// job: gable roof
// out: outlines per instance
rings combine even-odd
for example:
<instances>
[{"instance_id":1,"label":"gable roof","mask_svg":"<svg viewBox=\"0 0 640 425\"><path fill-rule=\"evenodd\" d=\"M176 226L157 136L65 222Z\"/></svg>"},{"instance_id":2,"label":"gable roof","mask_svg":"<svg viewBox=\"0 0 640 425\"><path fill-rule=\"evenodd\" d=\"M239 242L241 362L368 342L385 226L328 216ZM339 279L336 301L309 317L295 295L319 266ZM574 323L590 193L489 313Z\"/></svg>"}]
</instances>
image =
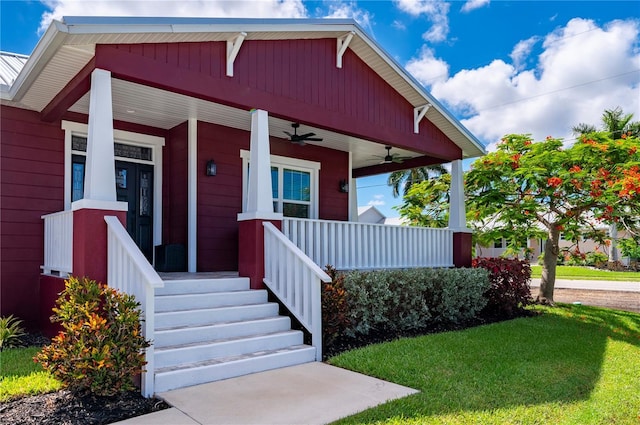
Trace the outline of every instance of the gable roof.
<instances>
[{"instance_id":1,"label":"gable roof","mask_svg":"<svg viewBox=\"0 0 640 425\"><path fill-rule=\"evenodd\" d=\"M425 116L463 150L463 158L477 157L485 153L481 143L374 40L354 21L349 19L238 19L216 18L159 18L137 17L64 17L62 21L53 21L12 83L0 86L0 98L39 111L93 58L96 44L127 44L225 41L240 33L246 33L245 40L269 40L338 38L350 34L354 35L348 47L410 103L415 107L431 105Z\"/></svg>"}]
</instances>

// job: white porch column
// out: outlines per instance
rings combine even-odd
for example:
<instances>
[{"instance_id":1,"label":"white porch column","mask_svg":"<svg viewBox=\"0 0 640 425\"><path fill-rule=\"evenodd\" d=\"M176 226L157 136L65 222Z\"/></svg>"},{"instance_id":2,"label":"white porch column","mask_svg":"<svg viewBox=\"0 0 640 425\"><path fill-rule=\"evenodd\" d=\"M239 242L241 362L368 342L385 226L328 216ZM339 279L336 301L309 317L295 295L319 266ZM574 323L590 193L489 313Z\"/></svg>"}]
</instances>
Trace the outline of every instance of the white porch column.
<instances>
[{"instance_id":1,"label":"white porch column","mask_svg":"<svg viewBox=\"0 0 640 425\"><path fill-rule=\"evenodd\" d=\"M111 72L99 69L92 71L91 82L88 131L84 199L88 201L98 201L117 202L116 194L114 160L113 114L112 109Z\"/></svg>"},{"instance_id":2,"label":"white porch column","mask_svg":"<svg viewBox=\"0 0 640 425\"><path fill-rule=\"evenodd\" d=\"M464 181L462 165L462 160L456 160L452 161L451 174L450 201L449 224L449 229L453 230L453 262L456 267L471 267L472 263L472 230L467 228L466 223L466 213L464 193Z\"/></svg>"},{"instance_id":3,"label":"white porch column","mask_svg":"<svg viewBox=\"0 0 640 425\"><path fill-rule=\"evenodd\" d=\"M449 220L448 227L457 232L470 232L466 225L466 210L465 205L462 160L455 160L452 162L451 173L450 202Z\"/></svg>"},{"instance_id":4,"label":"white porch column","mask_svg":"<svg viewBox=\"0 0 640 425\"><path fill-rule=\"evenodd\" d=\"M238 214L239 228L239 238L238 271L240 276L249 277L251 289L264 289L264 273L265 269L264 256L264 231L263 222L269 221L281 229L283 214L274 212L273 202L269 140L268 115L264 110L251 110L250 162L249 179L247 193L247 205L246 212Z\"/></svg>"},{"instance_id":5,"label":"white porch column","mask_svg":"<svg viewBox=\"0 0 640 425\"><path fill-rule=\"evenodd\" d=\"M187 266L188 272L195 273L197 270L197 170L197 119L193 118L189 118L188 123L188 186L187 190L188 202L188 211L187 256Z\"/></svg>"},{"instance_id":6,"label":"white porch column","mask_svg":"<svg viewBox=\"0 0 640 425\"><path fill-rule=\"evenodd\" d=\"M356 184L357 179L351 177L349 185L349 220L352 222L358 222L358 207L357 186L357 182Z\"/></svg>"},{"instance_id":7,"label":"white porch column","mask_svg":"<svg viewBox=\"0 0 640 425\"><path fill-rule=\"evenodd\" d=\"M268 120L268 113L263 110L252 110L251 115L250 160L250 169L247 196L247 207L246 212L238 214L238 221L259 219L274 220L282 220L282 214L278 213L274 213L273 206L272 181L271 176L270 154Z\"/></svg>"}]
</instances>

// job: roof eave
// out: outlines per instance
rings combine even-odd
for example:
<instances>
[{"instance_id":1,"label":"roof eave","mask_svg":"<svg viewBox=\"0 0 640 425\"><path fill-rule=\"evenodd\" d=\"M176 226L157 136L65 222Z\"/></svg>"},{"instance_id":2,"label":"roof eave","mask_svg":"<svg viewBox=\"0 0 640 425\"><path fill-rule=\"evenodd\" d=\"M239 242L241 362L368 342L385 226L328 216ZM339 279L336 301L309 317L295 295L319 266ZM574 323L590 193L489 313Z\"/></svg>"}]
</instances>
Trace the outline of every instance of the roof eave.
<instances>
[{"instance_id":1,"label":"roof eave","mask_svg":"<svg viewBox=\"0 0 640 425\"><path fill-rule=\"evenodd\" d=\"M27 61L9 90L9 100L14 101L20 101L33 82L44 68L48 62L58 49L63 43L68 33L68 29L64 23L54 20L38 43Z\"/></svg>"}]
</instances>

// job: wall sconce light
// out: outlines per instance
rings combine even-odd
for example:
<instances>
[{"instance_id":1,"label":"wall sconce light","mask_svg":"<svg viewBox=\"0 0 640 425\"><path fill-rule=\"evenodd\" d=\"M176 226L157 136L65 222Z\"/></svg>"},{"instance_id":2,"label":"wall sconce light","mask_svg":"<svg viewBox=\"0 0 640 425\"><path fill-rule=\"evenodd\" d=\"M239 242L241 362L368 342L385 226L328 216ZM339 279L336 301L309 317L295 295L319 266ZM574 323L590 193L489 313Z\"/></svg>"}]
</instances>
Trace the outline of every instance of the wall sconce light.
<instances>
[{"instance_id":1,"label":"wall sconce light","mask_svg":"<svg viewBox=\"0 0 640 425\"><path fill-rule=\"evenodd\" d=\"M209 160L206 164L206 176L215 176L217 172L217 167L214 161L215 160Z\"/></svg>"},{"instance_id":2,"label":"wall sconce light","mask_svg":"<svg viewBox=\"0 0 640 425\"><path fill-rule=\"evenodd\" d=\"M344 180L340 180L339 185L339 191L343 193L348 193L349 191L349 186L348 181L343 179Z\"/></svg>"}]
</instances>

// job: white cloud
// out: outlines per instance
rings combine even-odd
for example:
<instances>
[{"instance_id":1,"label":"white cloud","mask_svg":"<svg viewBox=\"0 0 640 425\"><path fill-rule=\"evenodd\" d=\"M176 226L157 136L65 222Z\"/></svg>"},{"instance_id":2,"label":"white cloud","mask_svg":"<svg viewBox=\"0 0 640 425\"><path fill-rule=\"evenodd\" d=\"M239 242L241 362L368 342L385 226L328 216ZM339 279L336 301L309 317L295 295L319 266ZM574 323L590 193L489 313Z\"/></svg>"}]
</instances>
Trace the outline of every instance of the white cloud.
<instances>
[{"instance_id":1,"label":"white cloud","mask_svg":"<svg viewBox=\"0 0 640 425\"><path fill-rule=\"evenodd\" d=\"M539 41L539 37L534 36L528 39L518 42L511 52L510 56L512 60L513 64L516 69L522 69L523 66L526 65L526 60L533 48L535 44Z\"/></svg>"},{"instance_id":2,"label":"white cloud","mask_svg":"<svg viewBox=\"0 0 640 425\"><path fill-rule=\"evenodd\" d=\"M398 20L394 20L392 24L393 27L399 30L406 30L406 25L402 22Z\"/></svg>"},{"instance_id":3,"label":"white cloud","mask_svg":"<svg viewBox=\"0 0 640 425\"><path fill-rule=\"evenodd\" d=\"M483 7L489 4L491 0L467 0L460 10L463 12L469 12L476 9Z\"/></svg>"},{"instance_id":4,"label":"white cloud","mask_svg":"<svg viewBox=\"0 0 640 425\"><path fill-rule=\"evenodd\" d=\"M427 18L432 24L428 31L422 35L423 39L430 42L439 42L445 40L449 32L448 11L449 13L450 3L439 0L394 0L394 3L398 9L413 16L417 17L425 14Z\"/></svg>"},{"instance_id":5,"label":"white cloud","mask_svg":"<svg viewBox=\"0 0 640 425\"><path fill-rule=\"evenodd\" d=\"M329 18L348 18L353 19L364 28L373 34L372 24L373 16L366 10L358 8L355 1L345 2L334 2L329 3L329 7L328 14L324 17Z\"/></svg>"},{"instance_id":6,"label":"white cloud","mask_svg":"<svg viewBox=\"0 0 640 425\"><path fill-rule=\"evenodd\" d=\"M43 0L43 2L51 11L43 14L39 31L44 32L53 19L59 20L64 16L162 16L185 17L234 17L257 18L298 18L307 16L307 11L301 0L237 0L233 1L227 0L149 0L141 1L119 0Z\"/></svg>"},{"instance_id":7,"label":"white cloud","mask_svg":"<svg viewBox=\"0 0 640 425\"><path fill-rule=\"evenodd\" d=\"M519 69L533 44L531 39L522 41L515 46L512 54L513 64L498 59L483 67L460 71L449 78L436 78L434 83L430 70L437 67L444 69L447 65L435 56L433 51L421 51L420 56L411 60L406 66L423 84L430 85L433 94L465 119L461 121L474 134L489 145L509 133L531 133L536 141L550 136L572 139L571 127L582 122L599 125L602 111L620 106L626 113L633 113L636 118L640 118L640 52L637 46L637 40L640 33L640 22L632 20L617 20L600 27L590 20L575 19L543 38L543 52L536 57L536 69Z\"/></svg>"},{"instance_id":8,"label":"white cloud","mask_svg":"<svg viewBox=\"0 0 640 425\"><path fill-rule=\"evenodd\" d=\"M447 80L448 76L448 64L442 60L435 57L433 49L429 48L425 44L422 48L418 57L410 60L406 65L406 69L420 82L427 87L428 87L438 82L443 82Z\"/></svg>"},{"instance_id":9,"label":"white cloud","mask_svg":"<svg viewBox=\"0 0 640 425\"><path fill-rule=\"evenodd\" d=\"M383 200L384 196L385 195L379 194L377 194L373 196L373 199L368 202L367 205L374 206L382 206L386 204L387 203Z\"/></svg>"}]
</instances>

